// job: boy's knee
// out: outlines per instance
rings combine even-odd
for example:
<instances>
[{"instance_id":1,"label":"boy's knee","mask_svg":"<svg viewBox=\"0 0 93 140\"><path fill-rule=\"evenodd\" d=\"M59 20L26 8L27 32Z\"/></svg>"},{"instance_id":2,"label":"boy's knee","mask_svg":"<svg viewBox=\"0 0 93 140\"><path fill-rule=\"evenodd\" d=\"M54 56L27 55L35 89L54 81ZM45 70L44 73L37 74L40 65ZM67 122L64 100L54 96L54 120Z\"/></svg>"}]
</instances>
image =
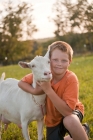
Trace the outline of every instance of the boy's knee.
<instances>
[{"instance_id":1,"label":"boy's knee","mask_svg":"<svg viewBox=\"0 0 93 140\"><path fill-rule=\"evenodd\" d=\"M78 121L79 122L80 122L78 117L76 115L72 114L68 116L67 116L63 119L63 123L65 127L68 131L70 130L72 126L75 127Z\"/></svg>"}]
</instances>

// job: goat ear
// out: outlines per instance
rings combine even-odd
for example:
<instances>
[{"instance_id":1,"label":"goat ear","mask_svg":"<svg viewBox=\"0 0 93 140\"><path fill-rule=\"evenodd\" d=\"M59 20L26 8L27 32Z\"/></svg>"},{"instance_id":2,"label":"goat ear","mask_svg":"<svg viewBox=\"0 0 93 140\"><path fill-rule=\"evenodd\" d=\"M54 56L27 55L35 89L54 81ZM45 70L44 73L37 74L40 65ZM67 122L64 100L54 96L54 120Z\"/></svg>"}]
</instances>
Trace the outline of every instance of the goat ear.
<instances>
[{"instance_id":1,"label":"goat ear","mask_svg":"<svg viewBox=\"0 0 93 140\"><path fill-rule=\"evenodd\" d=\"M48 46L48 49L44 57L50 58L49 57L50 46Z\"/></svg>"},{"instance_id":2,"label":"goat ear","mask_svg":"<svg viewBox=\"0 0 93 140\"><path fill-rule=\"evenodd\" d=\"M19 61L18 64L20 67L25 68L29 68L29 63L21 61Z\"/></svg>"}]
</instances>

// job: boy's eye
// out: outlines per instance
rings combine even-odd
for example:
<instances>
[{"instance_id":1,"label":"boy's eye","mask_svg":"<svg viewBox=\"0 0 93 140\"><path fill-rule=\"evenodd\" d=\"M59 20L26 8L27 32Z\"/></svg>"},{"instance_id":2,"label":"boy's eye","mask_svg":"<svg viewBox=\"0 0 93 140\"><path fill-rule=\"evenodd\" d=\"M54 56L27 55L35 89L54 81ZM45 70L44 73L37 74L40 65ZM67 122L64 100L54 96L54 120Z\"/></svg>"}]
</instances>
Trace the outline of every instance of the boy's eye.
<instances>
[{"instance_id":1,"label":"boy's eye","mask_svg":"<svg viewBox=\"0 0 93 140\"><path fill-rule=\"evenodd\" d=\"M62 60L62 62L67 62L67 60Z\"/></svg>"},{"instance_id":2,"label":"boy's eye","mask_svg":"<svg viewBox=\"0 0 93 140\"><path fill-rule=\"evenodd\" d=\"M52 59L56 62L59 60L56 59Z\"/></svg>"}]
</instances>

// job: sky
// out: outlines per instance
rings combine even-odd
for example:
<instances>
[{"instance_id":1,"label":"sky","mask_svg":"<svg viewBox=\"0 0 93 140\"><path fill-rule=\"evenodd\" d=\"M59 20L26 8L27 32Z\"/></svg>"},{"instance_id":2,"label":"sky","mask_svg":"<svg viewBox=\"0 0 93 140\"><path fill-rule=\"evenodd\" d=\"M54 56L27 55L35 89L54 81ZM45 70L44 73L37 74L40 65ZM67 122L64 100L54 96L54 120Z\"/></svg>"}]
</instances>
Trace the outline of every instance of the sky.
<instances>
[{"instance_id":1,"label":"sky","mask_svg":"<svg viewBox=\"0 0 93 140\"><path fill-rule=\"evenodd\" d=\"M34 19L35 24L39 30L38 32L34 34L34 37L37 38L43 38L52 37L54 36L55 26L53 22L50 22L48 17L52 17L53 13L52 10L53 2L54 4L56 0L29 0L33 2L32 3L34 7L34 15L35 21Z\"/></svg>"},{"instance_id":2,"label":"sky","mask_svg":"<svg viewBox=\"0 0 93 140\"><path fill-rule=\"evenodd\" d=\"M55 0L11 0L15 3L16 1L16 3L20 1L21 2L25 1L26 2L31 3L33 6L34 11L33 12L34 21L33 22L36 26L38 29L38 30L35 34L34 32L33 39L37 39L50 37L54 37L54 33L53 33L55 30L55 26L53 22L52 21L50 22L48 17L52 17L53 14L52 9L53 4L57 1ZM4 1L8 1L6 0L0 0L0 7L2 6L2 2Z\"/></svg>"},{"instance_id":3,"label":"sky","mask_svg":"<svg viewBox=\"0 0 93 140\"><path fill-rule=\"evenodd\" d=\"M33 6L34 11L33 12L34 21L33 22L36 26L38 29L38 30L35 34L34 32L33 39L47 38L50 37L54 37L54 33L52 32L54 32L56 28L54 23L52 21L50 22L48 17L51 17L52 18L54 14L52 10L53 4L57 1L55 0L12 0L14 3L26 1L25 2L31 3ZM2 2L4 1L8 1L6 0L0 0L0 9L2 6ZM92 0L88 0L90 1Z\"/></svg>"}]
</instances>

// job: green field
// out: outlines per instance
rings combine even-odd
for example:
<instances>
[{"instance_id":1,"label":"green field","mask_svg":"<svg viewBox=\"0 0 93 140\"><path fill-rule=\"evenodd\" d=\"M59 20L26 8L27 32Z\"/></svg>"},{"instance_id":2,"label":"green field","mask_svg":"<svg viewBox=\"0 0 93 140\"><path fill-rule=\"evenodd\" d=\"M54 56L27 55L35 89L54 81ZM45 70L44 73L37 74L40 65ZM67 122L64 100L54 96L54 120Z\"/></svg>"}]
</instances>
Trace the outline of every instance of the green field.
<instances>
[{"instance_id":1,"label":"green field","mask_svg":"<svg viewBox=\"0 0 93 140\"><path fill-rule=\"evenodd\" d=\"M71 65L69 69L76 73L76 74L78 77L80 85L80 101L82 101L85 107L85 115L83 121L88 123L90 127L90 136L91 140L93 140L93 56L83 56L81 57L77 57L73 58L72 64ZM25 75L31 72L29 69L23 69L21 68L17 65L10 65L12 66L8 66L0 67L0 73L1 75L3 71L4 72L6 73L6 78L8 78L8 77L20 79ZM3 140L21 140L23 139L21 131L16 125L12 124L10 124L9 127L6 132L3 132L2 137ZM37 140L36 123L34 122L29 125L29 131L31 139L32 140ZM45 132L44 133L44 140L45 140ZM43 130L45 131L45 129Z\"/></svg>"}]
</instances>

